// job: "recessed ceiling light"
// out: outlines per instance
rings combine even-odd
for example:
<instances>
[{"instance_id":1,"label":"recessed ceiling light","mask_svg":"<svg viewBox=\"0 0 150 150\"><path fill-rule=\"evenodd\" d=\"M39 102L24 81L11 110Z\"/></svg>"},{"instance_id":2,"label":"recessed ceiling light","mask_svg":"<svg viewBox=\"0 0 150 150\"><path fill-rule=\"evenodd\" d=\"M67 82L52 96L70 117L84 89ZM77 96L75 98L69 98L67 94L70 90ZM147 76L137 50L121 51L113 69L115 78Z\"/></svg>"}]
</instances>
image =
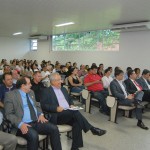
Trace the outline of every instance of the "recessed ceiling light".
<instances>
[{"instance_id":1,"label":"recessed ceiling light","mask_svg":"<svg viewBox=\"0 0 150 150\"><path fill-rule=\"evenodd\" d=\"M58 27L70 25L75 24L74 22L67 22L69 23L64 23L56 25L54 26Z\"/></svg>"},{"instance_id":2,"label":"recessed ceiling light","mask_svg":"<svg viewBox=\"0 0 150 150\"><path fill-rule=\"evenodd\" d=\"M23 33L21 32L17 32L17 33L12 34L14 35L19 35Z\"/></svg>"}]
</instances>

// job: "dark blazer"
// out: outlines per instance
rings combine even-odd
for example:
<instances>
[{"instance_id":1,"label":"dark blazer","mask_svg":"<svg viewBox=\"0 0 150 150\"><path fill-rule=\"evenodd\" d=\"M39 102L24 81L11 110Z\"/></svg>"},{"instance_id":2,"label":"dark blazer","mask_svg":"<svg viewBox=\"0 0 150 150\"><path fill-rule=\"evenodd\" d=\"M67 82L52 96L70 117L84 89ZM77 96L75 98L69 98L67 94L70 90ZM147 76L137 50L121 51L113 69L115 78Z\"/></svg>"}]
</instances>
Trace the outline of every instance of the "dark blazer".
<instances>
[{"instance_id":1,"label":"dark blazer","mask_svg":"<svg viewBox=\"0 0 150 150\"><path fill-rule=\"evenodd\" d=\"M5 114L7 119L10 120L13 125L17 128L18 128L18 126L22 120L24 114L23 107L22 99L20 93L18 89L11 91L6 93L4 102ZM30 97L33 101L34 107L38 108L37 109L37 114L41 114L42 112L42 111L40 107L39 103L36 102L34 93L32 90L28 93Z\"/></svg>"},{"instance_id":2,"label":"dark blazer","mask_svg":"<svg viewBox=\"0 0 150 150\"><path fill-rule=\"evenodd\" d=\"M41 98L41 106L44 111L49 112L53 112L51 113L57 112L57 108L59 105L56 95L51 85L49 88L47 88L43 89ZM66 100L67 100L68 104L71 105L73 104L73 102L70 97L67 91L64 87L61 87L61 90L64 95Z\"/></svg>"},{"instance_id":3,"label":"dark blazer","mask_svg":"<svg viewBox=\"0 0 150 150\"><path fill-rule=\"evenodd\" d=\"M118 100L121 101L125 99L125 96L124 93L121 87L116 79L115 79L110 83L110 89L113 96L116 97ZM123 84L126 90L126 87L123 81ZM127 91L126 91L127 92ZM128 94L128 93L127 94Z\"/></svg>"},{"instance_id":4,"label":"dark blazer","mask_svg":"<svg viewBox=\"0 0 150 150\"><path fill-rule=\"evenodd\" d=\"M124 81L124 82L126 86L126 88L128 93L133 94L137 91L138 91L138 90L132 81L128 78L128 79Z\"/></svg>"},{"instance_id":5,"label":"dark blazer","mask_svg":"<svg viewBox=\"0 0 150 150\"><path fill-rule=\"evenodd\" d=\"M50 116L53 117L52 122L55 124L57 124L57 108L59 105L58 100L54 91L51 85L49 88L47 88L43 89L41 96L41 102L40 100L41 106L43 111L48 112L52 115ZM67 101L69 105L73 105L73 102L70 97L67 91L64 87L61 87L61 90L65 97L65 98Z\"/></svg>"},{"instance_id":6,"label":"dark blazer","mask_svg":"<svg viewBox=\"0 0 150 150\"><path fill-rule=\"evenodd\" d=\"M140 77L140 78L136 80L140 85L143 89L143 90L147 91L145 90L149 90L149 89L144 79L142 78L144 77Z\"/></svg>"}]
</instances>

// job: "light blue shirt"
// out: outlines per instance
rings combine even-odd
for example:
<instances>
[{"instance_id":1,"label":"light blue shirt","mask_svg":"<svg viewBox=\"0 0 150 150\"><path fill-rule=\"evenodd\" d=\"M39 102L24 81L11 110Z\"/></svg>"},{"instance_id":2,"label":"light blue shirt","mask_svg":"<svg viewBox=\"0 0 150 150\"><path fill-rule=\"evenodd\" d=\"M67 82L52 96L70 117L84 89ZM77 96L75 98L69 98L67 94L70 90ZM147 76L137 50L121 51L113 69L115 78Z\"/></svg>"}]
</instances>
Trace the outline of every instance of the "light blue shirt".
<instances>
[{"instance_id":1,"label":"light blue shirt","mask_svg":"<svg viewBox=\"0 0 150 150\"><path fill-rule=\"evenodd\" d=\"M63 107L64 109L68 109L69 107L69 105L67 101L64 96L64 95L61 90L62 89L57 88L52 86L53 89L55 93L58 100L59 106Z\"/></svg>"},{"instance_id":2,"label":"light blue shirt","mask_svg":"<svg viewBox=\"0 0 150 150\"><path fill-rule=\"evenodd\" d=\"M22 119L22 120L18 126L19 129L23 123L28 123L32 122L32 121L31 117L30 112L27 101L26 93L21 90L19 90L22 100L23 106L24 115ZM28 96L30 101L35 111L35 112L37 116L37 110L34 106L33 102L29 95Z\"/></svg>"}]
</instances>

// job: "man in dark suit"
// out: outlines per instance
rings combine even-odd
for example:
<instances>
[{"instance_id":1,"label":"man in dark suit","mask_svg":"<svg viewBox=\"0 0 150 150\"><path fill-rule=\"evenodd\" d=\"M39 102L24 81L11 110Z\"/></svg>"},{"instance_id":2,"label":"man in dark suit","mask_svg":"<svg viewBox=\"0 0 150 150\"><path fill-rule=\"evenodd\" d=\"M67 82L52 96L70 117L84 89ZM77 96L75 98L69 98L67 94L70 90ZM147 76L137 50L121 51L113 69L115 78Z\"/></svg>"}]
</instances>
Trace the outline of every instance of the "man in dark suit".
<instances>
[{"instance_id":1,"label":"man in dark suit","mask_svg":"<svg viewBox=\"0 0 150 150\"><path fill-rule=\"evenodd\" d=\"M133 94L134 95L134 99L136 99L139 104L141 104L139 103L143 101L142 100L144 93L142 90L142 88L136 81L137 76L134 70L130 69L127 73L128 77L128 79L123 82L127 85L126 86L127 91L129 94Z\"/></svg>"},{"instance_id":2,"label":"man in dark suit","mask_svg":"<svg viewBox=\"0 0 150 150\"><path fill-rule=\"evenodd\" d=\"M54 123L59 125L62 124L68 124L72 126L73 127L72 131L73 141L71 150L78 150L79 147L83 147L82 133L82 129L85 133L86 132L90 130L94 135L98 135L100 136L106 133L106 131L98 128L93 127L81 114L79 111L69 110L72 106L73 108L73 103L71 100L67 91L64 87L61 87L61 76L57 73L52 73L50 76L51 87L44 89L42 93L41 106L43 110L50 113L51 115L50 121Z\"/></svg>"},{"instance_id":3,"label":"man in dark suit","mask_svg":"<svg viewBox=\"0 0 150 150\"><path fill-rule=\"evenodd\" d=\"M119 104L124 105L130 106L134 106L136 103L136 117L138 120L137 126L138 126L143 129L148 130L148 126L147 128L142 121L142 108L139 104L138 106L137 99L133 96L135 95L129 94L128 93L126 89L126 87L123 81L122 82L124 74L122 70L117 70L115 73L115 78L110 84L110 89L113 96L118 100Z\"/></svg>"},{"instance_id":4,"label":"man in dark suit","mask_svg":"<svg viewBox=\"0 0 150 150\"><path fill-rule=\"evenodd\" d=\"M30 79L27 77L22 77L17 81L16 85L17 89L7 93L5 97L4 106L5 112L7 119L11 121L12 125L16 128L14 128L14 132L17 135L21 136L27 140L27 149L30 150L38 150L38 134L50 135L50 139L52 148L54 150L62 150L60 141L60 137L59 132L57 126L50 123L44 117L40 107L36 102L34 93L31 89L30 91L31 86Z\"/></svg>"},{"instance_id":5,"label":"man in dark suit","mask_svg":"<svg viewBox=\"0 0 150 150\"><path fill-rule=\"evenodd\" d=\"M150 75L150 71L146 69L144 69L142 73L142 76L138 79L137 80L137 81L142 88L143 92L144 92L143 101L147 101L150 102L150 85L148 81Z\"/></svg>"}]
</instances>

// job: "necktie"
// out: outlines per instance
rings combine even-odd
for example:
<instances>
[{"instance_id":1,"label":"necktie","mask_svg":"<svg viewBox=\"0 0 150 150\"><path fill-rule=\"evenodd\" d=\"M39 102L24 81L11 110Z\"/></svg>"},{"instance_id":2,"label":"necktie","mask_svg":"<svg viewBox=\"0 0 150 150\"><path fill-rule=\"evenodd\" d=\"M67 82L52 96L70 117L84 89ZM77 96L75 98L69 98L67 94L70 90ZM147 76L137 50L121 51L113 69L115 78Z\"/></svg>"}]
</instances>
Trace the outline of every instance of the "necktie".
<instances>
[{"instance_id":1,"label":"necktie","mask_svg":"<svg viewBox=\"0 0 150 150\"><path fill-rule=\"evenodd\" d=\"M139 87L140 90L142 90L142 88L135 80L134 82L137 87Z\"/></svg>"},{"instance_id":2,"label":"necktie","mask_svg":"<svg viewBox=\"0 0 150 150\"><path fill-rule=\"evenodd\" d=\"M27 103L30 111L30 115L33 122L36 121L37 121L37 117L34 109L33 106L30 101L28 94L26 94L27 99Z\"/></svg>"}]
</instances>

